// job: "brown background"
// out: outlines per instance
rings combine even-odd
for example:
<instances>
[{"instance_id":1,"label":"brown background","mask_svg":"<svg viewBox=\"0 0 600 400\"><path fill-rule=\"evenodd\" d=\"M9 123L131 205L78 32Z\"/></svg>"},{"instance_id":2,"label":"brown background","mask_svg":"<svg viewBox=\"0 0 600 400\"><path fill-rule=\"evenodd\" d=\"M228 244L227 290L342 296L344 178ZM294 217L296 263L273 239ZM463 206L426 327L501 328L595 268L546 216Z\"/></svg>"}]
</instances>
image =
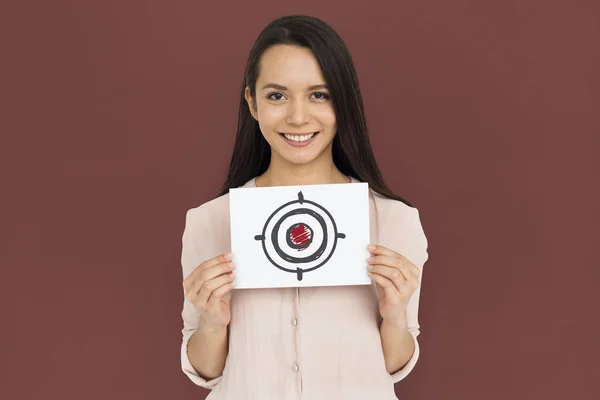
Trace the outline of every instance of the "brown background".
<instances>
[{"instance_id":1,"label":"brown background","mask_svg":"<svg viewBox=\"0 0 600 400\"><path fill-rule=\"evenodd\" d=\"M179 354L182 300L180 253L185 211L213 197L224 178L233 141L240 87L246 57L260 29L272 19L285 14L306 13L325 19L344 37L355 59L363 92L374 150L390 187L418 206L430 246L424 277L420 313L422 357L413 373L395 388L402 399L598 399L600 392L597 230L599 143L600 8L597 1L550 1L382 0L334 2L306 1L296 7L280 1L218 2L185 1L80 1L3 2L1 8L1 173L2 229L0 260L2 268L1 399L201 399L207 393L189 382L180 369Z\"/></svg>"}]
</instances>

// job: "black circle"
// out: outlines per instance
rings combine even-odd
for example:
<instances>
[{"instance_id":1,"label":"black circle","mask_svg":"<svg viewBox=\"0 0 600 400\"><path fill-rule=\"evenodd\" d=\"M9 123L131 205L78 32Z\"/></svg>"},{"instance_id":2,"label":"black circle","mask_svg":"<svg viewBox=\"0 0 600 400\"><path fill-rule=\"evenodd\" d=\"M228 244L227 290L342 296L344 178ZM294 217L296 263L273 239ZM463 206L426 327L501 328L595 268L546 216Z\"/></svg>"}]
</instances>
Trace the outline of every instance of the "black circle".
<instances>
[{"instance_id":1,"label":"black circle","mask_svg":"<svg viewBox=\"0 0 600 400\"><path fill-rule=\"evenodd\" d=\"M301 281L304 273L318 269L328 261L332 256L337 246L337 239L342 239L346 237L346 235L338 232L336 223L329 211L317 203L309 200L305 199L302 192L298 192L298 200L291 201L284 204L277 208L267 219L263 227L262 234L257 235L253 238L262 242L262 248L265 255L271 264L281 270L297 274L297 279ZM329 219L333 226L332 247L327 256L316 265L308 268L301 268L297 267L295 270L286 268L278 264L270 255L266 245L267 239L266 232L270 222L279 211L296 203L302 204L304 203L312 205L320 209ZM327 231L323 229L325 237L327 235Z\"/></svg>"},{"instance_id":2,"label":"black circle","mask_svg":"<svg viewBox=\"0 0 600 400\"><path fill-rule=\"evenodd\" d=\"M296 264L299 263L305 263L313 261L319 258L323 254L326 249L328 240L326 223L322 216L315 211L305 208L298 208L287 213L282 216L273 227L271 237L271 242L278 255L285 261ZM290 256L283 252L280 247L278 241L278 232L283 221L287 218L294 215L298 215L300 214L306 214L310 215L317 220L321 227L323 232L323 237L321 245L314 253L309 256L300 258Z\"/></svg>"},{"instance_id":3,"label":"black circle","mask_svg":"<svg viewBox=\"0 0 600 400\"><path fill-rule=\"evenodd\" d=\"M290 248L297 249L305 249L309 247L313 240L313 231L311 227L305 223L301 222L292 225L286 232L286 240L287 244ZM308 230L310 234L309 238L307 242L302 244L297 244L291 241L291 232L299 226L304 226Z\"/></svg>"}]
</instances>

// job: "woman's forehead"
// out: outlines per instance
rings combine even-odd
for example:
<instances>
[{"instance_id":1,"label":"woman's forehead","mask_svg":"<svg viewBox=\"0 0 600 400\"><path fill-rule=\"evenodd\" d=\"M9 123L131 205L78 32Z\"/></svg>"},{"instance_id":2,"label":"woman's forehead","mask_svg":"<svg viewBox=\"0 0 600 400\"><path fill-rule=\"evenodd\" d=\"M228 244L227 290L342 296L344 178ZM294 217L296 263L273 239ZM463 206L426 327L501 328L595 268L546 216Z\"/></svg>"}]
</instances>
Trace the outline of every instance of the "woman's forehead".
<instances>
[{"instance_id":1,"label":"woman's forehead","mask_svg":"<svg viewBox=\"0 0 600 400\"><path fill-rule=\"evenodd\" d=\"M325 83L323 75L318 62L316 58L310 49L287 45L276 45L266 50L261 57L260 72L257 83L262 84L260 87L266 83L273 83L293 89L305 89L309 86L323 84Z\"/></svg>"}]
</instances>

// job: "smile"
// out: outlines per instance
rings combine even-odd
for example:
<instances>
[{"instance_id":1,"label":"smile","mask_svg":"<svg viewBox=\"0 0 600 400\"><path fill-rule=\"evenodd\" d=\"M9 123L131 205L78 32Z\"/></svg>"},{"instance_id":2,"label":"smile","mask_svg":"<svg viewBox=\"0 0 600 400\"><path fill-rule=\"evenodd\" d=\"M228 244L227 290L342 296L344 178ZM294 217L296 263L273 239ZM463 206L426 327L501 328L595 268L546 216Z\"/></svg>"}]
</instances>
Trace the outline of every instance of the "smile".
<instances>
[{"instance_id":1,"label":"smile","mask_svg":"<svg viewBox=\"0 0 600 400\"><path fill-rule=\"evenodd\" d=\"M287 144L293 147L305 147L310 145L315 139L319 132L311 132L313 133L301 134L295 134L281 133L281 135L284 139Z\"/></svg>"},{"instance_id":2,"label":"smile","mask_svg":"<svg viewBox=\"0 0 600 400\"><path fill-rule=\"evenodd\" d=\"M282 133L282 134L287 140L297 142L304 142L309 140L319 132L312 132L314 133L302 134L290 134Z\"/></svg>"}]
</instances>

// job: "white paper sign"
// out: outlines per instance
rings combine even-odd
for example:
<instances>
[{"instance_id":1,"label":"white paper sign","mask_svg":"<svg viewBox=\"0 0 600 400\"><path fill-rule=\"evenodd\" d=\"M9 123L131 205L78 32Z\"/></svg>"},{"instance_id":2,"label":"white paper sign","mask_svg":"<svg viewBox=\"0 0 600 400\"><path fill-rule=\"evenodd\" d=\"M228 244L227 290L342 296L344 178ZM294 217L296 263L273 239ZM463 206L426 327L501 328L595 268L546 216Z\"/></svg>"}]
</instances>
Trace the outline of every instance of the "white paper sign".
<instances>
[{"instance_id":1,"label":"white paper sign","mask_svg":"<svg viewBox=\"0 0 600 400\"><path fill-rule=\"evenodd\" d=\"M230 214L232 251L236 268L235 288L257 288L356 285L371 284L367 271L368 244L370 239L369 220L369 199L367 182L342 184L239 188L230 189Z\"/></svg>"}]
</instances>

